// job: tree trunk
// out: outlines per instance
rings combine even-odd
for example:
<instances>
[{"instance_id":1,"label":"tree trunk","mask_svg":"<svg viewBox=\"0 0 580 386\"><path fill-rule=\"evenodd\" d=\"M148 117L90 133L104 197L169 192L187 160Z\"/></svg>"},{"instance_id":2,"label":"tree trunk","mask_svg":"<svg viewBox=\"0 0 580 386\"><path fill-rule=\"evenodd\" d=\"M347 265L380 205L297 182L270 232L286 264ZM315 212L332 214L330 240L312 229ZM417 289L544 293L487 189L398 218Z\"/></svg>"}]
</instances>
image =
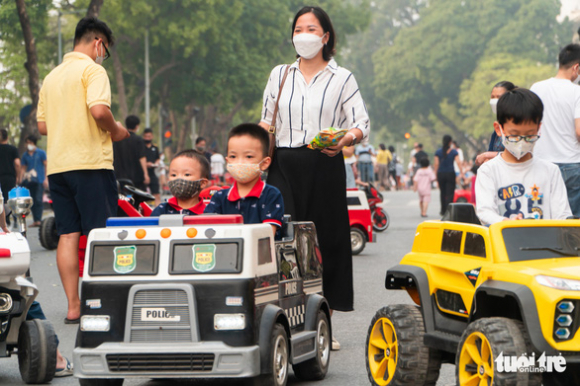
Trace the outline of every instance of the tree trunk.
<instances>
[{"instance_id":1,"label":"tree trunk","mask_svg":"<svg viewBox=\"0 0 580 386\"><path fill-rule=\"evenodd\" d=\"M39 94L39 75L35 42L34 37L32 33L30 21L26 10L26 6L24 0L15 0L23 34L27 59L25 65L29 78L29 89L32 102L32 108L30 114L25 120L23 129L20 134L19 151L23 152L25 148L25 138L32 134L38 136L38 130L36 117Z\"/></svg>"},{"instance_id":2,"label":"tree trunk","mask_svg":"<svg viewBox=\"0 0 580 386\"><path fill-rule=\"evenodd\" d=\"M98 18L101 6L103 5L104 0L91 0L91 1L88 7L86 17L93 17Z\"/></svg>"},{"instance_id":3,"label":"tree trunk","mask_svg":"<svg viewBox=\"0 0 580 386\"><path fill-rule=\"evenodd\" d=\"M116 49L113 45L112 50L113 67L115 75L115 81L116 81L119 106L122 121L128 116L128 108L126 92L123 75L122 66L119 56L116 51Z\"/></svg>"}]
</instances>

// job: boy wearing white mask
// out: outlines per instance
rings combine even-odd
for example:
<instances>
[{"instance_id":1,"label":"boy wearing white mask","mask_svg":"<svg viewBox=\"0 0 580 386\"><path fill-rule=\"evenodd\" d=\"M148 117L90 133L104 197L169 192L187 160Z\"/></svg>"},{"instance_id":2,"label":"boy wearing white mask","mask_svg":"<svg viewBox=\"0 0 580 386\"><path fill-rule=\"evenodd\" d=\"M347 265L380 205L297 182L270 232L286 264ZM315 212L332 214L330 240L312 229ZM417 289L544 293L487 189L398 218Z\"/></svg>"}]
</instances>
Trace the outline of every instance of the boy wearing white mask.
<instances>
[{"instance_id":1,"label":"boy wearing white mask","mask_svg":"<svg viewBox=\"0 0 580 386\"><path fill-rule=\"evenodd\" d=\"M227 190L220 190L213 195L210 202L205 209L205 213L230 214L241 214L246 224L266 223L271 225L275 234L281 226L284 213L284 206L282 196L278 189L263 182L260 176L270 167L271 159L268 155L269 149L269 140L268 133L258 125L249 123L236 126L229 132L227 150L227 170L235 180L234 186Z\"/></svg>"},{"instance_id":2,"label":"boy wearing white mask","mask_svg":"<svg viewBox=\"0 0 580 386\"><path fill-rule=\"evenodd\" d=\"M543 113L543 103L537 95L526 89L518 88L504 94L499 100L497 107L497 121L493 123L496 133L501 138L506 151L479 167L475 188L477 200L477 214L483 224L487 225L506 220L533 219L564 219L572 215L568 202L565 185L559 170L556 165L533 156L533 148L538 139Z\"/></svg>"}]
</instances>

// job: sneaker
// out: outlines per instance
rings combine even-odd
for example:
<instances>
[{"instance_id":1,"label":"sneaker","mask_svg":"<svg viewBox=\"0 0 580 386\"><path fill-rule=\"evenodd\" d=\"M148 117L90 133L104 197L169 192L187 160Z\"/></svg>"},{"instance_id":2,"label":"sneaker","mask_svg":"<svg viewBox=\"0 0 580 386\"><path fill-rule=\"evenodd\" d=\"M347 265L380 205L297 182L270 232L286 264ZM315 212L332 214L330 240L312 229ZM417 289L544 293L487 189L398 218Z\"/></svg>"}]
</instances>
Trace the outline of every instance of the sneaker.
<instances>
[{"instance_id":1,"label":"sneaker","mask_svg":"<svg viewBox=\"0 0 580 386\"><path fill-rule=\"evenodd\" d=\"M334 351L339 351L341 347L340 343L333 337L332 340L332 345L331 350Z\"/></svg>"}]
</instances>

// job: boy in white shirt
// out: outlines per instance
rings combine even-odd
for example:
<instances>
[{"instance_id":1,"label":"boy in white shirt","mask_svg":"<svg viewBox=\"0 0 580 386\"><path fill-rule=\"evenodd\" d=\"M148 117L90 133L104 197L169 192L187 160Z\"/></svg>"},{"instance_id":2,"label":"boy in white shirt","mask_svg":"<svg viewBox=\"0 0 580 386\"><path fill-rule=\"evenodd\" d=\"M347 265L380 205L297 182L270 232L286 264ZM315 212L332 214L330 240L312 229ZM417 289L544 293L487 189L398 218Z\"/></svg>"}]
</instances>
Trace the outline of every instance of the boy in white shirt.
<instances>
[{"instance_id":1,"label":"boy in white shirt","mask_svg":"<svg viewBox=\"0 0 580 386\"><path fill-rule=\"evenodd\" d=\"M543 114L543 103L537 95L526 89L519 88L506 93L499 99L497 107L497 120L494 124L496 134L501 137L506 150L480 167L476 181L477 214L484 225L511 219L564 219L572 215L568 202L565 185L558 167L552 163L533 157L533 149L538 137Z\"/></svg>"}]
</instances>

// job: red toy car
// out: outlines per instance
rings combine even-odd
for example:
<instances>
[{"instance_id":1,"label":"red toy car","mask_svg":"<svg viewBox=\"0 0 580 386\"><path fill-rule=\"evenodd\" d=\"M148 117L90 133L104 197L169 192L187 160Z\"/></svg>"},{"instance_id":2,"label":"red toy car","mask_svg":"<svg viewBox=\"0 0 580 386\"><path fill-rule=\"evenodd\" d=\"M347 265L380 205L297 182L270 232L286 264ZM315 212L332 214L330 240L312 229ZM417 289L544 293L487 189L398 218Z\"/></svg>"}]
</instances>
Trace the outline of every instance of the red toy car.
<instances>
[{"instance_id":1,"label":"red toy car","mask_svg":"<svg viewBox=\"0 0 580 386\"><path fill-rule=\"evenodd\" d=\"M357 255L363 251L366 245L366 242L376 242L375 237L373 237L373 224L371 210L365 192L357 189L347 189L347 201L349 217L352 254Z\"/></svg>"}]
</instances>

